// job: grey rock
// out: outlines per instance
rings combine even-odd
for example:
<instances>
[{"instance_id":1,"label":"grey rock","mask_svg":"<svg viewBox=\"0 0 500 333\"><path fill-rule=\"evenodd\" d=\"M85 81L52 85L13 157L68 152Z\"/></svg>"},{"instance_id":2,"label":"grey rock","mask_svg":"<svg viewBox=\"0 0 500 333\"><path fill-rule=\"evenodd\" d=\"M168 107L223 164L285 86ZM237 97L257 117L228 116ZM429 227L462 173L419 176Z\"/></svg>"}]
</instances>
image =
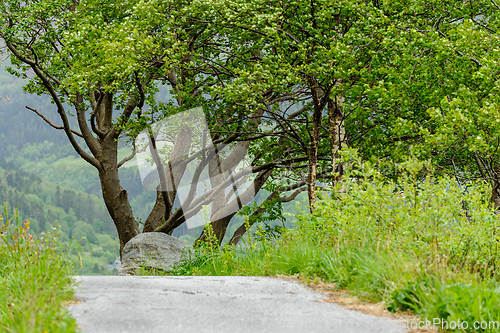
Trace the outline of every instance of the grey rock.
<instances>
[{"instance_id":1,"label":"grey rock","mask_svg":"<svg viewBox=\"0 0 500 333\"><path fill-rule=\"evenodd\" d=\"M121 275L136 275L136 270L141 267L149 270L153 269L171 272L174 263L180 260L184 254L188 253L190 246L174 237L163 233L151 232L140 234L129 241L124 247L122 254L122 262L118 274Z\"/></svg>"}]
</instances>

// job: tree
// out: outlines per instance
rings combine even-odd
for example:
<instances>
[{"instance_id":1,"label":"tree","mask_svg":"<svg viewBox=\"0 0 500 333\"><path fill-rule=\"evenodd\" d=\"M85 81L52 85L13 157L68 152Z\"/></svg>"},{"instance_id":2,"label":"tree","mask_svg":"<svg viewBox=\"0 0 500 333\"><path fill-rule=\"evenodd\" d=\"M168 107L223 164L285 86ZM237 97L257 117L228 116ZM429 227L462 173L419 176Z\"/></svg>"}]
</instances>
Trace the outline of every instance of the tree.
<instances>
[{"instance_id":1,"label":"tree","mask_svg":"<svg viewBox=\"0 0 500 333\"><path fill-rule=\"evenodd\" d=\"M414 126L423 138L415 149L425 156L431 156L442 172L452 174L460 184L475 179L483 179L491 185L492 190L491 201L498 210L500 206L500 155L498 149L500 141L498 83L498 76L500 69L498 47L500 43L497 32L500 28L499 14L500 8L493 0L471 4L460 14L447 16L437 28L438 32L431 40L436 56L425 59L428 67L420 72L432 71L435 82L440 82L440 86L425 80L429 87L422 92L429 94L434 87L433 99L427 102L429 122L424 124L408 123L407 127Z\"/></svg>"},{"instance_id":2,"label":"tree","mask_svg":"<svg viewBox=\"0 0 500 333\"><path fill-rule=\"evenodd\" d=\"M499 131L496 108L498 109L497 76L499 72L498 51L499 40L496 33L499 28L498 18L500 7L493 1L436 1L432 6L425 2L416 1L401 13L408 18L394 25L394 32L398 32L399 40L394 40L395 52L386 55L393 58L392 65L383 67L378 70L384 73L383 80L371 80L369 89L353 86L346 98L358 103L349 103L347 111L354 115L355 124L348 124L348 131L353 129L353 125L358 127L358 134L349 136L351 143L360 148L365 158L376 157L402 161L410 152L421 159L431 159L439 172L453 175L461 185L472 179L483 179L489 182L492 188L492 203L500 208L498 154ZM382 10L389 12L394 3L381 5ZM357 90L362 91L356 95L351 93Z\"/></svg>"},{"instance_id":3,"label":"tree","mask_svg":"<svg viewBox=\"0 0 500 333\"><path fill-rule=\"evenodd\" d=\"M252 56L248 68L240 69L238 78L216 91L227 95L243 104L265 110L264 115L273 131L257 134L271 138L271 146L280 149L286 147L286 154L296 156L298 162L288 168L289 174L281 173L281 177L289 178L295 189L307 185L310 209L314 210L318 177L337 179L329 174L333 171L342 171L337 163L339 149L347 144L346 121L342 105L346 95L357 93L356 89L384 75L371 68L374 62L388 67L390 60L385 55L388 50L381 50L380 45L390 47L395 38L391 34L391 28L401 20L390 20L377 3L368 3L364 1L342 1L334 3L326 1L276 2L238 1L201 2L203 10L217 13L210 23L214 24L219 32L218 45L228 57L243 58L245 54ZM274 97L270 100L258 99L266 93ZM301 176L303 168L307 168L306 177ZM265 157L272 159L277 157L271 153ZM230 42L221 46L221 40Z\"/></svg>"},{"instance_id":4,"label":"tree","mask_svg":"<svg viewBox=\"0 0 500 333\"><path fill-rule=\"evenodd\" d=\"M114 2L76 4L71 1L51 2L47 1L33 2L8 1L1 4L0 34L13 57L13 63L16 68L10 70L14 74L25 78L27 71L32 71L35 75L26 87L27 92L50 95L56 106L63 125L59 127L47 119L36 109L30 108L54 128L63 129L76 152L86 161L98 170L106 206L117 228L122 249L127 241L139 233L138 225L133 216L126 193L120 185L117 169L128 159L117 162L117 139L132 125L131 116L136 111L140 130L146 120L142 113L142 108L148 96L154 91L154 80L165 74L154 63L166 64L165 56L155 48L151 38L143 38L155 30L152 26L144 27L143 31L137 31L137 26L127 26L127 11L133 11L137 2L131 1L116 8ZM76 114L79 131L70 128L65 102L70 104ZM112 119L114 107L122 111L116 122ZM85 151L76 137L82 138L90 153ZM150 221L159 222L155 214ZM146 54L149 58L143 59L142 54ZM172 45L163 45L165 50ZM121 45L114 45L117 41L121 41ZM178 102L184 104L179 95ZM88 24L90 16L93 23ZM105 39L112 36L112 41ZM177 222L170 229L178 226Z\"/></svg>"},{"instance_id":5,"label":"tree","mask_svg":"<svg viewBox=\"0 0 500 333\"><path fill-rule=\"evenodd\" d=\"M337 162L339 150L348 142L368 156L399 158L426 135L435 135L438 127L426 110L458 85L453 84L431 93L432 77L437 69L448 66L443 56L456 55L458 63L473 67L483 63L477 57L449 45L448 35L465 12L487 30L496 23L495 18L479 18L477 10L482 4L494 8L494 2L483 1L469 9L467 2L416 1L409 7L405 1L387 2L354 0L289 2L232 0L188 2L180 0L142 2L130 0L121 3L86 1L5 1L0 4L0 35L13 57L12 73L25 78L28 71L34 74L26 88L27 92L51 95L63 125L57 126L34 108L30 108L53 127L64 131L76 152L98 171L105 203L118 231L121 250L126 242L139 233L125 190L121 187L118 169L133 156L117 162L117 141L127 136L134 146L140 132L145 133L159 176L156 201L143 230L169 233L210 204L212 228L221 243L231 218L262 188L271 193L263 205L255 211L257 215L277 202L292 200L302 191L308 190L310 210L314 209L317 187L338 179L342 169ZM211 144L195 139L201 132L183 122L168 139L171 144L162 158L155 126L163 118L179 115L200 105L207 120ZM158 83L166 83L173 98L166 102L156 101ZM178 205L180 180L185 176L191 176L188 196ZM203 170L207 170L211 191L196 196ZM78 130L70 128L68 113L64 103L69 104L76 115ZM236 167L244 161L244 156L251 157L251 163L239 172ZM456 82L463 82L470 77L456 74ZM246 230L239 228L233 239L238 239ZM492 61L494 51L483 54ZM222 148L232 147L230 153L224 154ZM242 187L246 180L252 182L248 188ZM193 161L199 163L193 169L188 165ZM421 91L429 92L429 96L418 96ZM415 134L416 123L423 128ZM205 230L199 240L207 239ZM447 73L438 76L447 81Z\"/></svg>"},{"instance_id":6,"label":"tree","mask_svg":"<svg viewBox=\"0 0 500 333\"><path fill-rule=\"evenodd\" d=\"M17 69L11 69L12 73L25 78L27 71L32 71L34 76L26 87L27 92L50 95L56 107L63 125L57 126L47 119L36 109L32 109L54 128L63 129L76 152L86 161L98 170L106 205L118 231L121 247L139 232L126 193L120 185L117 168L124 163L117 161L117 141L135 109L144 105L144 92L153 79L153 72L142 67L134 56L125 57L129 62L119 61L118 55L108 55L106 45L92 45L85 40L92 34L116 34L114 23L124 20L123 11L132 6L133 2L125 3L117 9L112 2L97 5L91 3L76 10L77 6L71 1L52 1L32 2L9 1L0 3L0 34L12 56L11 61ZM79 131L70 128L65 102L69 103L75 111L78 122ZM82 16L91 15L95 25L78 26L74 24L77 15ZM90 59L94 59L86 77L81 69ZM84 31L87 27L87 34L82 36L82 40L72 38L77 30ZM113 107L122 111L117 121L113 121ZM76 138L81 137L91 152L86 152ZM126 36L125 43L135 45L130 36ZM107 26L109 29L94 29L98 26ZM83 42L87 45L79 48Z\"/></svg>"},{"instance_id":7,"label":"tree","mask_svg":"<svg viewBox=\"0 0 500 333\"><path fill-rule=\"evenodd\" d=\"M54 198L54 205L58 207L62 207L61 204L61 195L60 188L61 187L57 186Z\"/></svg>"}]
</instances>

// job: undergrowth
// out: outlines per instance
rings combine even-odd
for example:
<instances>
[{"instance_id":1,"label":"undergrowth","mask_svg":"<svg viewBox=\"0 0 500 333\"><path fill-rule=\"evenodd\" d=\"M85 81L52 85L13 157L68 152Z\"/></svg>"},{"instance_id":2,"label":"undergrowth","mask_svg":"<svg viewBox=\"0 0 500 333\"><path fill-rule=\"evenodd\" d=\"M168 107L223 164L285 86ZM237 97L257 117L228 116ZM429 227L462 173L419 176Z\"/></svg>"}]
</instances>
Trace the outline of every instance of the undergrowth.
<instances>
[{"instance_id":1,"label":"undergrowth","mask_svg":"<svg viewBox=\"0 0 500 333\"><path fill-rule=\"evenodd\" d=\"M29 221L21 222L17 216L8 216L6 207L0 217L0 332L50 332L77 332L76 321L63 306L64 302L70 301L73 296L73 284L70 277L73 272L73 265L62 253L60 244L56 233L48 233L37 239L31 237L29 230Z\"/></svg>"},{"instance_id":2,"label":"undergrowth","mask_svg":"<svg viewBox=\"0 0 500 333\"><path fill-rule=\"evenodd\" d=\"M379 166L360 161L355 153L347 152L344 158L349 162L343 183L338 185L333 195L323 195L312 214L305 212L300 214L295 228L283 231L278 237L270 237L263 228L258 229L236 248L229 246L218 249L214 240L199 246L174 268L173 275L293 275L302 277L307 281L321 281L334 283L339 288L346 288L364 299L374 302L384 302L389 311L410 311L425 319L452 322L462 321L462 327L454 329L441 325L446 331L469 332L500 332L500 287L498 272L500 257L498 250L500 220L490 205L489 194L490 190L486 184L478 182L460 186L452 178L434 175L430 163L412 160L397 167L397 177L389 178L382 175Z\"/></svg>"}]
</instances>

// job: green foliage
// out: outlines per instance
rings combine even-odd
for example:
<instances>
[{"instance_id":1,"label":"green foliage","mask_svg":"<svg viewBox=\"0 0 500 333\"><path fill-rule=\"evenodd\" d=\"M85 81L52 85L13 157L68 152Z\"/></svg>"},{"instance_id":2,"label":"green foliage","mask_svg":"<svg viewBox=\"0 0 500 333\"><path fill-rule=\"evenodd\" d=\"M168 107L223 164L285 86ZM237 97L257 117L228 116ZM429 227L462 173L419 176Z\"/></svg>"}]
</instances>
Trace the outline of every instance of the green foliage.
<instances>
[{"instance_id":1,"label":"green foliage","mask_svg":"<svg viewBox=\"0 0 500 333\"><path fill-rule=\"evenodd\" d=\"M359 247L374 246L376 251L396 251L416 257L422 265L449 265L477 275L481 278L496 277L500 257L497 251L499 220L491 206L488 196L490 192L488 185L481 182L471 183L466 186L459 186L456 181L448 177L433 177L430 163L423 163L410 159L399 167L400 177L394 181L384 179L381 173L376 170L370 162L363 163L354 155L346 155L352 163L346 174L347 180L343 189L346 193L338 193L335 199L327 200L318 205L318 212L312 216L302 216L307 222L302 223L315 225L325 229L321 230L323 237L330 237L340 244ZM426 165L428 172L422 175Z\"/></svg>"},{"instance_id":2,"label":"green foliage","mask_svg":"<svg viewBox=\"0 0 500 333\"><path fill-rule=\"evenodd\" d=\"M80 257L72 255L72 260L77 264L78 274L90 274L97 260L100 267L105 267L110 262L114 262L119 255L119 245L114 227L107 213L98 198L49 183L43 182L37 177L24 171L13 163L0 158L0 182L5 179L0 188L0 201L8 200L5 204L9 212L13 212L13 207L18 207L17 213L20 218L28 219L31 223L31 229L34 236L39 237L42 232L53 232L53 228L57 228L59 232L59 241L67 245L74 241L81 246L82 265L80 265ZM93 256L92 244L105 248L102 252L98 251ZM65 196L67 203L66 211L62 206ZM107 258L101 253L106 251L108 252ZM110 233L107 236L101 233ZM56 199L59 193L59 200Z\"/></svg>"},{"instance_id":3,"label":"green foliage","mask_svg":"<svg viewBox=\"0 0 500 333\"><path fill-rule=\"evenodd\" d=\"M410 158L407 162L396 166L398 177L394 179L385 178L379 170L388 170L386 166L361 161L355 152L348 151L343 154L347 169L344 181L331 196L320 200L314 214L299 214L296 228L287 230L278 238L266 236L263 229L251 235L249 239L237 248L227 246L215 252L209 244L194 249L174 270L175 275L296 275L308 281L319 279L336 284L337 288L347 288L364 298L376 302L384 301L390 311L411 311L423 318L440 318L447 321L467 321L470 327L477 321L499 321L500 281L497 271L500 257L496 250L499 221L490 204L488 186L480 182L462 186L448 177L434 176L431 164Z\"/></svg>"},{"instance_id":4,"label":"green foliage","mask_svg":"<svg viewBox=\"0 0 500 333\"><path fill-rule=\"evenodd\" d=\"M63 306L64 302L71 300L73 296L73 283L70 277L74 272L74 266L64 254L66 250L64 245L59 242L56 233L48 233L36 241L30 234L28 221L21 223L17 215L8 216L6 208L0 217L0 328L5 331L14 332L77 332L76 321Z\"/></svg>"}]
</instances>

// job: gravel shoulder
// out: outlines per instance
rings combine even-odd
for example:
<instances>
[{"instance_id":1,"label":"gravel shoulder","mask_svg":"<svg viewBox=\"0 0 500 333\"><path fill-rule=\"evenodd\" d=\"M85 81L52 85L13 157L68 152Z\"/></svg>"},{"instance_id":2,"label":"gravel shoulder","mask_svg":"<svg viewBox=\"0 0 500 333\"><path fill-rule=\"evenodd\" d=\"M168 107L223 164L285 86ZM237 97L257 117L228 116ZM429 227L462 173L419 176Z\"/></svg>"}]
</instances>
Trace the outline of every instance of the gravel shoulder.
<instances>
[{"instance_id":1,"label":"gravel shoulder","mask_svg":"<svg viewBox=\"0 0 500 333\"><path fill-rule=\"evenodd\" d=\"M334 303L324 301L326 296L292 280L263 277L223 277L201 276L197 277L147 276L78 276L74 278L79 284L76 291L76 302L66 306L75 317L83 333L168 332L232 332L332 332L353 333L370 332L399 333L406 332L403 324L394 319L376 316L344 308Z\"/></svg>"}]
</instances>

